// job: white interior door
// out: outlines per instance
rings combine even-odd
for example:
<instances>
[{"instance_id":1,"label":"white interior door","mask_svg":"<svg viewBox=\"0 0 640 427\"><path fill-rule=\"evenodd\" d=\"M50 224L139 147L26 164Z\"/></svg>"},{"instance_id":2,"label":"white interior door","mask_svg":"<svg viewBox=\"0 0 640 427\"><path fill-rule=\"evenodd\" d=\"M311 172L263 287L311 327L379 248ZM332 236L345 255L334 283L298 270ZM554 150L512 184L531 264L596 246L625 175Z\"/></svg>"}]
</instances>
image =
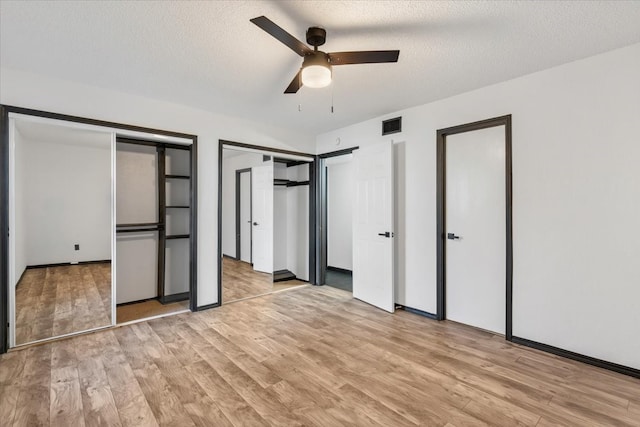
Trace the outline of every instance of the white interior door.
<instances>
[{"instance_id":1,"label":"white interior door","mask_svg":"<svg viewBox=\"0 0 640 427\"><path fill-rule=\"evenodd\" d=\"M394 312L394 288L393 199L393 148L390 141L355 150L353 159L355 191L353 211L353 296L363 301L390 312Z\"/></svg>"},{"instance_id":2,"label":"white interior door","mask_svg":"<svg viewBox=\"0 0 640 427\"><path fill-rule=\"evenodd\" d=\"M273 162L268 162L270 163L252 168L252 233L253 242L252 247L252 258L254 270L269 273L273 273L273 193L274 189L273 172Z\"/></svg>"},{"instance_id":3,"label":"white interior door","mask_svg":"<svg viewBox=\"0 0 640 427\"><path fill-rule=\"evenodd\" d=\"M250 263L251 261L251 233L252 229L251 208L251 172L244 172L240 174L240 259L245 262Z\"/></svg>"},{"instance_id":4,"label":"white interior door","mask_svg":"<svg viewBox=\"0 0 640 427\"><path fill-rule=\"evenodd\" d=\"M446 137L446 293L446 318L498 333L505 334L506 320L506 216L505 179L505 126L499 126L452 135Z\"/></svg>"}]
</instances>

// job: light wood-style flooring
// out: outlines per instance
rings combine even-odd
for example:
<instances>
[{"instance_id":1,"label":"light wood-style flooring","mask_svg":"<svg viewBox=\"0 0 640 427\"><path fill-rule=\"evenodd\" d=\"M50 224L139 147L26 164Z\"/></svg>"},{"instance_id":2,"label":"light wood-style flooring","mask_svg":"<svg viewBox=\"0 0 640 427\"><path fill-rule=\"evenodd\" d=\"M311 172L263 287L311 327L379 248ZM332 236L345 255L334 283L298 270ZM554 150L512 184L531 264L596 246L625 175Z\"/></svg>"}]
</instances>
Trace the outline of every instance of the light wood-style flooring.
<instances>
[{"instance_id":1,"label":"light wood-style flooring","mask_svg":"<svg viewBox=\"0 0 640 427\"><path fill-rule=\"evenodd\" d=\"M136 303L120 305L116 307L116 323L123 323L135 320L166 314L177 312L189 309L189 302L188 300L164 304L155 299Z\"/></svg>"},{"instance_id":2,"label":"light wood-style flooring","mask_svg":"<svg viewBox=\"0 0 640 427\"><path fill-rule=\"evenodd\" d=\"M74 332L86 330L111 324L111 263L98 263L30 269L25 271L16 289L16 343L21 344Z\"/></svg>"},{"instance_id":3,"label":"light wood-style flooring","mask_svg":"<svg viewBox=\"0 0 640 427\"><path fill-rule=\"evenodd\" d=\"M0 356L0 419L4 425L104 426L303 426L519 426L640 426L640 380L508 343L501 337L452 322L437 322L402 310L392 315L353 299L350 293L333 288L309 286L246 300L202 312L181 314L23 349Z\"/></svg>"},{"instance_id":4,"label":"light wood-style flooring","mask_svg":"<svg viewBox=\"0 0 640 427\"><path fill-rule=\"evenodd\" d=\"M273 283L272 274L258 272L254 270L250 264L227 257L223 257L222 294L222 304L247 298L266 294L275 291L287 289L303 285L307 283L297 280L293 280Z\"/></svg>"}]
</instances>

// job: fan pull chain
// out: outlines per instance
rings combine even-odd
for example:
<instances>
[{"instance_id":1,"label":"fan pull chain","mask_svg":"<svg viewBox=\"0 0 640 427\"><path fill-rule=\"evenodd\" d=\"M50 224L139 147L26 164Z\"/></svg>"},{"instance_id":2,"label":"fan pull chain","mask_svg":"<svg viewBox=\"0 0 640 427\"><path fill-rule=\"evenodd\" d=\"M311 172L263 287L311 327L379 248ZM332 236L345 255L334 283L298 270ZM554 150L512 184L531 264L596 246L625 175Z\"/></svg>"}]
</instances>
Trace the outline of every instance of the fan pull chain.
<instances>
[{"instance_id":1,"label":"fan pull chain","mask_svg":"<svg viewBox=\"0 0 640 427\"><path fill-rule=\"evenodd\" d=\"M334 111L334 84L332 84L331 87L331 112L333 115Z\"/></svg>"}]
</instances>

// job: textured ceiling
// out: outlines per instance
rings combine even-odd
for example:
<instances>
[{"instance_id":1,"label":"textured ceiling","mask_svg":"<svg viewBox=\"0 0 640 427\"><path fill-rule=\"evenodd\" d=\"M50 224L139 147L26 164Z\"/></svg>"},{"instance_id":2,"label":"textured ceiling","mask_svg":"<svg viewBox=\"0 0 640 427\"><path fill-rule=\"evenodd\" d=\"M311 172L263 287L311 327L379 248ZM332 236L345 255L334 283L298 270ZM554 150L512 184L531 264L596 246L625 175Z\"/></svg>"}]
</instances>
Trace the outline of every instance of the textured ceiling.
<instances>
[{"instance_id":1,"label":"textured ceiling","mask_svg":"<svg viewBox=\"0 0 640 427\"><path fill-rule=\"evenodd\" d=\"M537 2L297 1L239 1L181 2L115 1L111 2L1 1L0 6L0 65L173 102L316 134L411 106L422 104L620 47L640 42L640 1ZM299 68L302 59L250 22L250 18L265 15L303 41L306 28L315 24L327 29L326 51L401 49L398 64L353 65L334 67L334 84L324 89L304 88L294 96L282 93ZM333 97L334 113L329 112Z\"/></svg>"}]
</instances>

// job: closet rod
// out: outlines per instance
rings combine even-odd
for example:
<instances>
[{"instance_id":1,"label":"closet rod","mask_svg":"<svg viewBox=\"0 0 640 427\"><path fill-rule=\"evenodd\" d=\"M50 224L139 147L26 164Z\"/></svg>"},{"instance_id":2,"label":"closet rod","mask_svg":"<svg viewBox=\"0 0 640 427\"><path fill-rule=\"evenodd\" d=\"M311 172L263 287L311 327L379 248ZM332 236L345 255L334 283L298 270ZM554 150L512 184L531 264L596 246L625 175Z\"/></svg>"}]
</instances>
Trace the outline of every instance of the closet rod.
<instances>
[{"instance_id":1,"label":"closet rod","mask_svg":"<svg viewBox=\"0 0 640 427\"><path fill-rule=\"evenodd\" d=\"M163 225L163 223L161 222L154 222L150 223L138 223L120 224L116 224L117 229L118 228L123 227L137 227L148 226L150 227Z\"/></svg>"},{"instance_id":2,"label":"closet rod","mask_svg":"<svg viewBox=\"0 0 640 427\"><path fill-rule=\"evenodd\" d=\"M299 186L310 185L309 181L292 181L288 183L287 182L287 187L292 187Z\"/></svg>"},{"instance_id":3,"label":"closet rod","mask_svg":"<svg viewBox=\"0 0 640 427\"><path fill-rule=\"evenodd\" d=\"M162 228L158 227L154 227L152 228L134 228L126 229L116 230L116 233L124 233L137 232L154 231L158 231Z\"/></svg>"}]
</instances>

